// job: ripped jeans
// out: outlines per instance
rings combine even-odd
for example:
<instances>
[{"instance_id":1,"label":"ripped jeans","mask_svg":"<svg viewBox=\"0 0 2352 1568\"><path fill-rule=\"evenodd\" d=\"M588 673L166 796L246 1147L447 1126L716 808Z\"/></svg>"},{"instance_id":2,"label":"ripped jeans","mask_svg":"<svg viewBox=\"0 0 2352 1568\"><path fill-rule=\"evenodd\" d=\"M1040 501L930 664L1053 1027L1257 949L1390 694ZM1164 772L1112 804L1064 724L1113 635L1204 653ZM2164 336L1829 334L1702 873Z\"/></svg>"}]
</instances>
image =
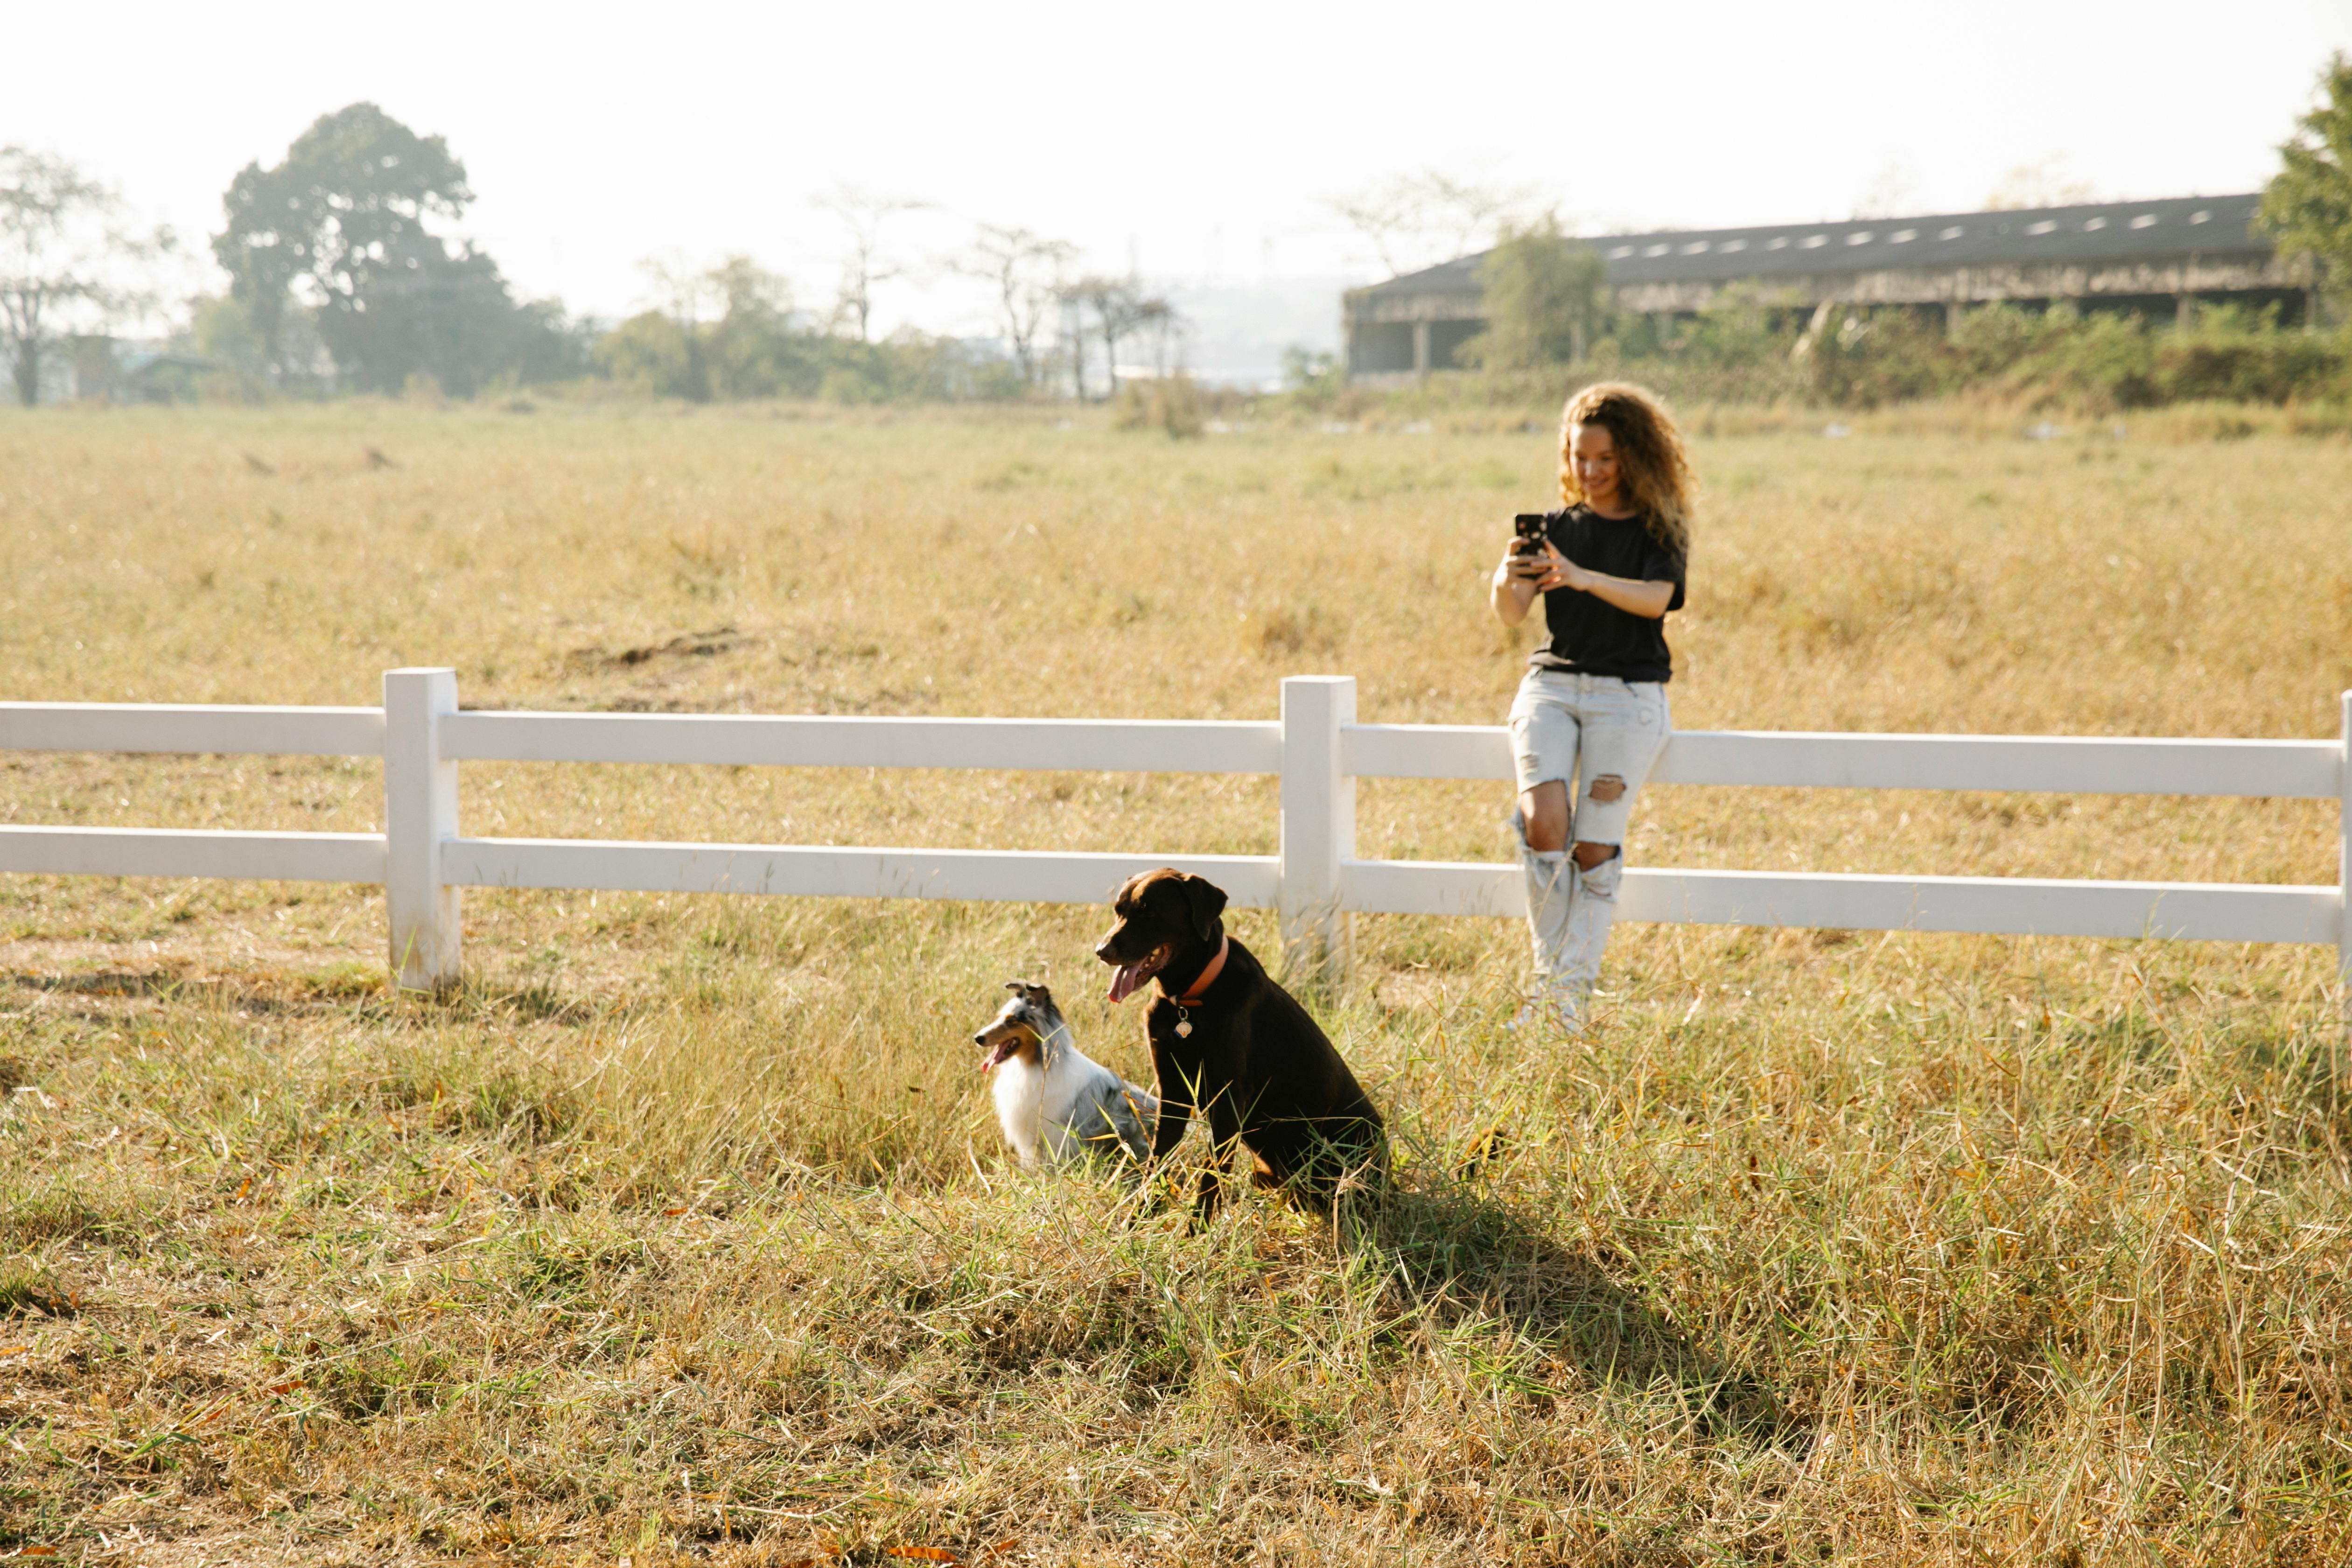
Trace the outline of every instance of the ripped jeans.
<instances>
[{"instance_id":1,"label":"ripped jeans","mask_svg":"<svg viewBox=\"0 0 2352 1568\"><path fill-rule=\"evenodd\" d=\"M1633 805L1659 751L1673 731L1664 685L1537 668L1526 674L1508 718L1519 793L1549 780L1574 784L1572 819L1566 847L1538 852L1528 845L1525 822L1515 808L1511 818L1525 879L1538 991L1572 1020L1579 1017L1599 975L1625 862L1622 850ZM1616 846L1620 851L1587 870L1577 868L1571 847L1580 842ZM1611 799L1595 799L1595 782Z\"/></svg>"}]
</instances>

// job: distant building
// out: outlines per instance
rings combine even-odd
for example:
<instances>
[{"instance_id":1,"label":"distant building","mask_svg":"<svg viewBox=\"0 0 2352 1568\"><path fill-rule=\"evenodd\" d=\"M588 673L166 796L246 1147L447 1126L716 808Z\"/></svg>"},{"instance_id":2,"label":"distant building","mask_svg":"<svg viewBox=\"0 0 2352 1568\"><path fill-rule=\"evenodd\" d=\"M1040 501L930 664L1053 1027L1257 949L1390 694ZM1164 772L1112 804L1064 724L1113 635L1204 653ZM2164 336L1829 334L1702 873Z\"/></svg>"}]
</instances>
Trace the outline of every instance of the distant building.
<instances>
[{"instance_id":1,"label":"distant building","mask_svg":"<svg viewBox=\"0 0 2352 1568\"><path fill-rule=\"evenodd\" d=\"M216 362L204 357L169 351L169 345L119 339L104 334L76 334L66 337L41 358L39 402L55 404L100 400L116 403L172 402L193 396L197 378L220 368Z\"/></svg>"},{"instance_id":2,"label":"distant building","mask_svg":"<svg viewBox=\"0 0 2352 1568\"><path fill-rule=\"evenodd\" d=\"M1811 311L1826 306L1938 308L1949 324L1974 305L2003 301L2039 310L2057 301L2147 315L2184 311L2193 300L2278 306L2283 321L2302 321L2313 309L2305 276L2280 258L2252 226L2260 197L2252 194L1752 228L1608 236L1588 239L1606 262L1608 284L1617 309L1669 317L1700 312L1733 286L1749 287L1769 307ZM1475 273L1483 252L1343 295L1348 376L1360 384L1405 382L1455 365L1454 352L1484 325L1483 301Z\"/></svg>"}]
</instances>

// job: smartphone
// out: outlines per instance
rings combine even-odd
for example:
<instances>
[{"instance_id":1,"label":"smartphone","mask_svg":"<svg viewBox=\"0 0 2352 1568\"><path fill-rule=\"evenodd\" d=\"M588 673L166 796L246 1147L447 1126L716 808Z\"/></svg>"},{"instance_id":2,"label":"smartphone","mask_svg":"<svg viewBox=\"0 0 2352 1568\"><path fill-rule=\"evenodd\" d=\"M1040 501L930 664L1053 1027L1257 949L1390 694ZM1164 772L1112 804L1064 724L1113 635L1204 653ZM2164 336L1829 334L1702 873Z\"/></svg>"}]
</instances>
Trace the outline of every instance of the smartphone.
<instances>
[{"instance_id":1,"label":"smartphone","mask_svg":"<svg viewBox=\"0 0 2352 1568\"><path fill-rule=\"evenodd\" d=\"M1516 552L1524 555L1541 554L1548 536L1548 519L1546 514L1515 514L1514 525L1517 541L1514 548Z\"/></svg>"}]
</instances>

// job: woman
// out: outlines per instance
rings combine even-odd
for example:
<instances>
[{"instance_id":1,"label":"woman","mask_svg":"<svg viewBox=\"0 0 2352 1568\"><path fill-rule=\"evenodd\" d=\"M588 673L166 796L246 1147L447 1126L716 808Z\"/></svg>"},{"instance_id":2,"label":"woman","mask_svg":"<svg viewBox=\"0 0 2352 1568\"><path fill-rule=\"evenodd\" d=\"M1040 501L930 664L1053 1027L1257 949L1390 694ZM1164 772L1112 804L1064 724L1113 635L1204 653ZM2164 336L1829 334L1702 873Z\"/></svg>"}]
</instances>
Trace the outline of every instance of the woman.
<instances>
[{"instance_id":1,"label":"woman","mask_svg":"<svg viewBox=\"0 0 2352 1568\"><path fill-rule=\"evenodd\" d=\"M1575 394L1563 410L1560 487L1565 507L1546 516L1541 549L1517 540L1492 576L1489 602L1506 626L1520 624L1541 592L1549 637L1532 656L1509 715L1519 799L1512 820L1526 878L1536 985L1514 1026L1549 1018L1570 1031L1580 1026L1613 919L1628 817L1644 778L1672 728L1665 691L1672 671L1663 617L1684 604L1688 513L1696 484L1673 419L1651 393L1626 384L1598 384ZM1582 789L1571 810L1568 782L1575 778Z\"/></svg>"}]
</instances>

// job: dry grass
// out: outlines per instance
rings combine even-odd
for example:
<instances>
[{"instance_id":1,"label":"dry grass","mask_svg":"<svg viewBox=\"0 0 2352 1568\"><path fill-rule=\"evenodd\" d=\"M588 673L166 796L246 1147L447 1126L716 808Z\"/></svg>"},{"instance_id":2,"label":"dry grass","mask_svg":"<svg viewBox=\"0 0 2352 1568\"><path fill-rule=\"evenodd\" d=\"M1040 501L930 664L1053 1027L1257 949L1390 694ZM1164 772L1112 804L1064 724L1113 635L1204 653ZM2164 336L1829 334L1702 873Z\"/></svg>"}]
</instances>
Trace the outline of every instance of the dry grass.
<instances>
[{"instance_id":1,"label":"dry grass","mask_svg":"<svg viewBox=\"0 0 2352 1568\"><path fill-rule=\"evenodd\" d=\"M384 994L380 901L341 889L0 879L0 1542L100 1562L909 1561L919 1548L977 1562L2341 1562L2352 1546L2344 1053L2322 952L1629 927L1612 952L1607 1016L1589 1047L1526 1054L1500 1035L1522 938L1503 922L1365 921L1358 980L1318 1007L1401 1128L1405 1187L1380 1245L1341 1255L1297 1216L1253 1203L1197 1238L1119 1188L1008 1173L963 1043L1013 972L1093 993L1093 911L530 894L468 895L469 992L444 1006ZM11 698L369 702L387 665L454 662L468 703L818 711L1271 716L1283 673L1354 672L1370 720L1497 722L1524 647L1478 609L1499 520L1544 494L1543 436L1256 430L1186 444L1038 421L341 409L0 417L0 660ZM2326 735L2352 668L2352 447L2281 434L2198 440L2205 413L2037 443L1966 409L1855 424L1849 439L1733 409L1697 422L1709 486L1675 718L1696 726ZM467 766L466 821L482 832L1271 852L1272 791L1249 780ZM2334 817L2316 805L1659 790L1639 814L1637 862L2332 881ZM331 762L2 756L0 820L366 828L378 808L374 768ZM1362 789L1365 852L1499 858L1498 791L1396 782ZM1134 1020L1087 999L1070 1009L1089 1051L1139 1074Z\"/></svg>"}]
</instances>

